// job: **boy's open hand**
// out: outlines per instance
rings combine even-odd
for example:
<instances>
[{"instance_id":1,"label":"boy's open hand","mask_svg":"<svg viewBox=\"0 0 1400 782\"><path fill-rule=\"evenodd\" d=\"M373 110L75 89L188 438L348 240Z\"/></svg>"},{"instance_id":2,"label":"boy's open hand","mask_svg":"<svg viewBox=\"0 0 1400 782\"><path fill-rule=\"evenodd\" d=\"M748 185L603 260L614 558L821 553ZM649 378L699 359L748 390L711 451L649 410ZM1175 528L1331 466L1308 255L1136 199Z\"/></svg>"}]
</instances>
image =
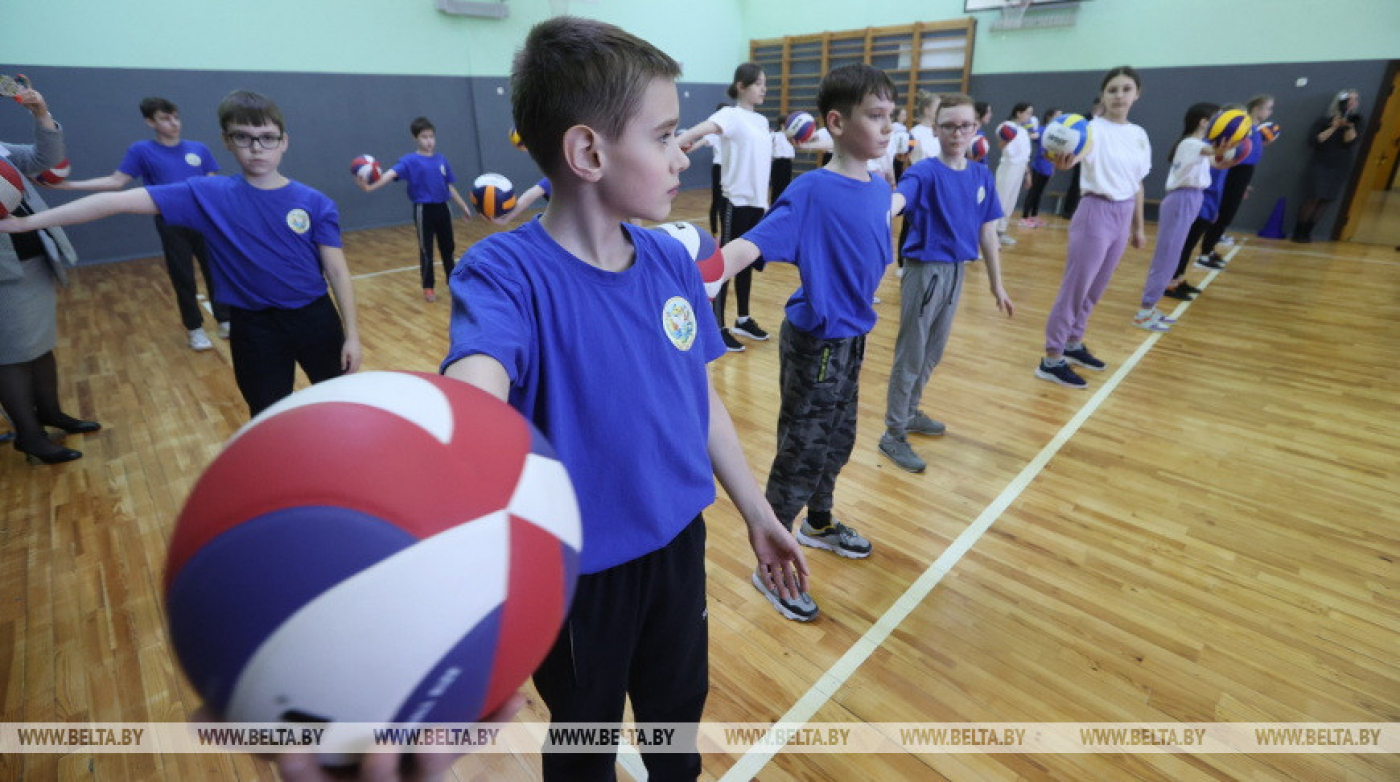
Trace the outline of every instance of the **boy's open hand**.
<instances>
[{"instance_id":1,"label":"boy's open hand","mask_svg":"<svg viewBox=\"0 0 1400 782\"><path fill-rule=\"evenodd\" d=\"M764 580L768 588L788 600L797 600L807 589L808 570L805 558L795 538L771 515L765 524L749 526L750 543L758 561L758 572Z\"/></svg>"},{"instance_id":2,"label":"boy's open hand","mask_svg":"<svg viewBox=\"0 0 1400 782\"><path fill-rule=\"evenodd\" d=\"M1003 312L1007 317L1014 317L1014 305L1004 289L1000 286L993 286L991 291L999 311Z\"/></svg>"}]
</instances>

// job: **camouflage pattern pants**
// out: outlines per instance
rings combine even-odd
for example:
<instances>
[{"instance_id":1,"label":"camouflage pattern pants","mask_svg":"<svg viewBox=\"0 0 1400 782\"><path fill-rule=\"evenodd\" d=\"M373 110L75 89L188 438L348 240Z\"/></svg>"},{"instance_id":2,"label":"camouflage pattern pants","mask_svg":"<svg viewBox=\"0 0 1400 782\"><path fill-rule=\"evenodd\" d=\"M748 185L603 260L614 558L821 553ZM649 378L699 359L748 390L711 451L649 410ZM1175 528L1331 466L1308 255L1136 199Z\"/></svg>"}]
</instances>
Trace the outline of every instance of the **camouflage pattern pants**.
<instances>
[{"instance_id":1,"label":"camouflage pattern pants","mask_svg":"<svg viewBox=\"0 0 1400 782\"><path fill-rule=\"evenodd\" d=\"M777 448L765 494L778 519L790 529L804 506L819 512L832 510L835 480L852 452L856 435L859 376L864 356L865 336L821 340L783 321L779 337L781 405L777 428Z\"/></svg>"}]
</instances>

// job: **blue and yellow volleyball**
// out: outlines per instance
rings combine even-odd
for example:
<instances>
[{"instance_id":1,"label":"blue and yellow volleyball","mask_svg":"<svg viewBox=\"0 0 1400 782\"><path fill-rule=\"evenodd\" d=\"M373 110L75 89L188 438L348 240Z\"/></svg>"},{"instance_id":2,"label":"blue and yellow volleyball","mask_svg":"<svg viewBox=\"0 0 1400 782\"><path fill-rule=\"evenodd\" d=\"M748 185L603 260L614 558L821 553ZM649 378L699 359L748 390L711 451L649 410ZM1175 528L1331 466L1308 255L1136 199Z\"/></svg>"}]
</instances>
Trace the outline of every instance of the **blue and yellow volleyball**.
<instances>
[{"instance_id":1,"label":"blue and yellow volleyball","mask_svg":"<svg viewBox=\"0 0 1400 782\"><path fill-rule=\"evenodd\" d=\"M1089 119L1079 114L1062 114L1046 126L1041 136L1041 143L1045 152L1052 156L1081 154L1087 150L1091 141L1091 131Z\"/></svg>"},{"instance_id":2,"label":"blue and yellow volleyball","mask_svg":"<svg viewBox=\"0 0 1400 782\"><path fill-rule=\"evenodd\" d=\"M1211 120L1207 133L1207 139L1210 143L1232 148L1248 137L1253 127L1253 123L1247 112L1237 109L1232 109L1217 113Z\"/></svg>"}]
</instances>

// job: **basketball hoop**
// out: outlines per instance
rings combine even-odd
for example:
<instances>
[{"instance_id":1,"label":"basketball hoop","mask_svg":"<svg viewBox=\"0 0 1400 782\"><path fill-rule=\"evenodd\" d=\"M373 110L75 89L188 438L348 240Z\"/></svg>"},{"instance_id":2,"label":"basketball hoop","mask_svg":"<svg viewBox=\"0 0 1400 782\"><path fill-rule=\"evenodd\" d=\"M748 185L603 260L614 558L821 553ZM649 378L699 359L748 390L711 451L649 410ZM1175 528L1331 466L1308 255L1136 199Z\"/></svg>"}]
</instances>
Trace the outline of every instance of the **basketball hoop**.
<instances>
[{"instance_id":1,"label":"basketball hoop","mask_svg":"<svg viewBox=\"0 0 1400 782\"><path fill-rule=\"evenodd\" d=\"M1025 14L1031 4L1032 0L1005 0L1005 4L1001 10L1001 27L1005 29L1018 29L1023 27Z\"/></svg>"}]
</instances>

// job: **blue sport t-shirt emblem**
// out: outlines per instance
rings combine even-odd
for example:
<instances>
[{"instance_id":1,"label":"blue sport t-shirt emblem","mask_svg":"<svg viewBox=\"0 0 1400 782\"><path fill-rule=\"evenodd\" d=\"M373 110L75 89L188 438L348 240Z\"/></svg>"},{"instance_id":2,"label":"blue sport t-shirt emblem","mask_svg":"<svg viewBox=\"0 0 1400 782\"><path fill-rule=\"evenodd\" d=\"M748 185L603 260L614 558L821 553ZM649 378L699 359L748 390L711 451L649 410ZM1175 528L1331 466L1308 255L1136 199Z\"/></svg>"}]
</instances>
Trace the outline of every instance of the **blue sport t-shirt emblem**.
<instances>
[{"instance_id":1,"label":"blue sport t-shirt emblem","mask_svg":"<svg viewBox=\"0 0 1400 782\"><path fill-rule=\"evenodd\" d=\"M671 298L664 304L662 314L662 326L667 336L675 347L683 351L688 351L695 342L697 331L697 321L693 308L688 300L679 296Z\"/></svg>"},{"instance_id":2,"label":"blue sport t-shirt emblem","mask_svg":"<svg viewBox=\"0 0 1400 782\"><path fill-rule=\"evenodd\" d=\"M185 162L189 165L197 168L201 167L203 162L200 156L196 153L192 152L187 152L184 157Z\"/></svg>"},{"instance_id":3,"label":"blue sport t-shirt emblem","mask_svg":"<svg viewBox=\"0 0 1400 782\"><path fill-rule=\"evenodd\" d=\"M286 222L289 228L298 234L304 234L310 229L310 219L308 213L303 209L297 208L288 212L286 216Z\"/></svg>"}]
</instances>

